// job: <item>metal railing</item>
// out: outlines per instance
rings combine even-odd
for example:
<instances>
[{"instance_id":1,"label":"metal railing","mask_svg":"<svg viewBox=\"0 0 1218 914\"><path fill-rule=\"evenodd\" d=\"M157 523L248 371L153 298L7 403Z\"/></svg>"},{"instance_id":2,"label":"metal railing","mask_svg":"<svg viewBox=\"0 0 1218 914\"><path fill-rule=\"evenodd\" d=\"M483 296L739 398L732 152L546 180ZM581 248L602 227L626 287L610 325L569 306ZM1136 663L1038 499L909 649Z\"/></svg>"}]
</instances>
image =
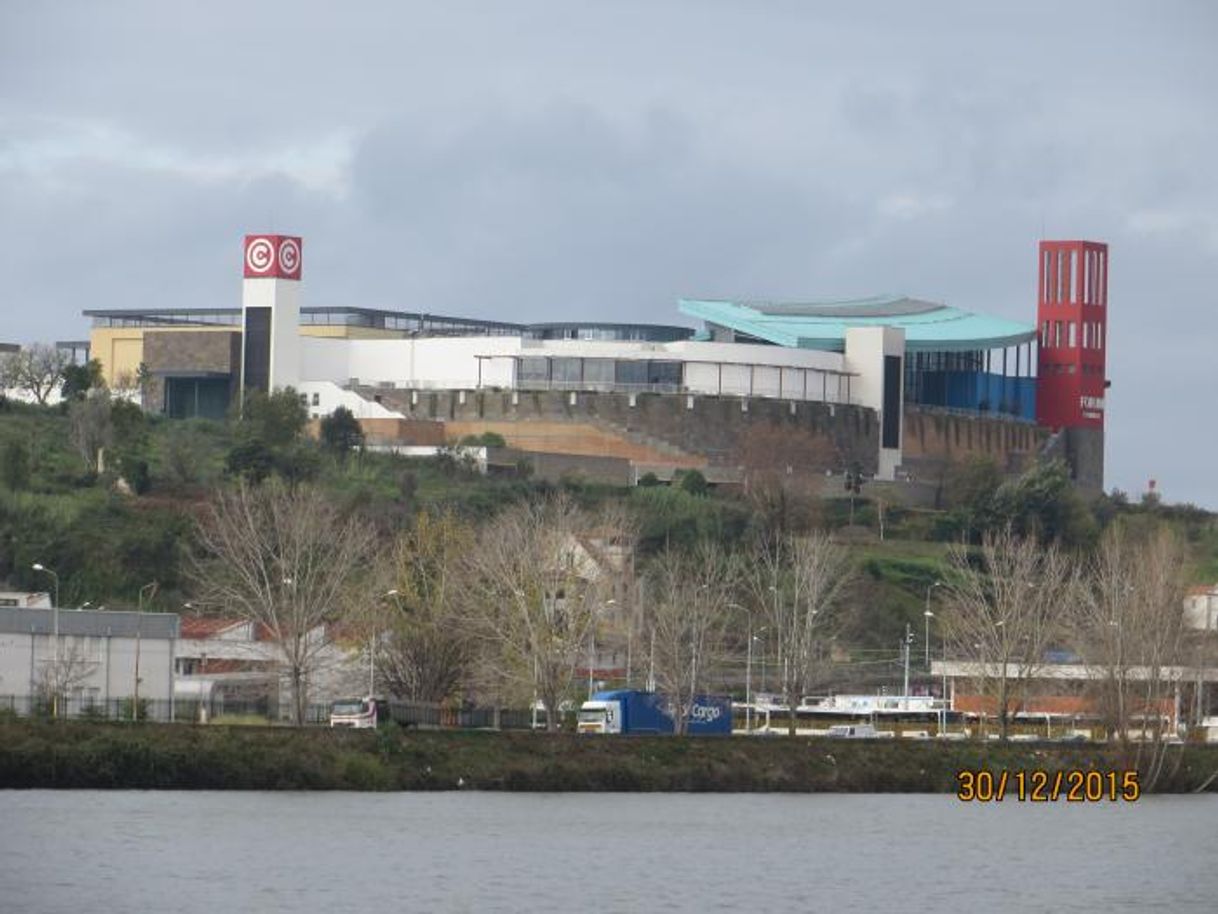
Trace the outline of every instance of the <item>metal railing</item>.
<instances>
[{"instance_id":1,"label":"metal railing","mask_svg":"<svg viewBox=\"0 0 1218 914\"><path fill-rule=\"evenodd\" d=\"M293 710L289 702L278 702L269 698L233 700L229 699L140 699L137 709L130 698L99 700L69 696L60 698L58 713L59 719L79 720L217 724L277 724L291 722ZM389 703L393 720L402 726L435 729L527 730L546 726L544 712L534 713L526 709L447 705L394 700ZM21 717L50 718L54 715L50 699L39 696L0 695L0 715L7 713ZM305 723L309 725L329 726L330 703L311 703L306 710Z\"/></svg>"}]
</instances>

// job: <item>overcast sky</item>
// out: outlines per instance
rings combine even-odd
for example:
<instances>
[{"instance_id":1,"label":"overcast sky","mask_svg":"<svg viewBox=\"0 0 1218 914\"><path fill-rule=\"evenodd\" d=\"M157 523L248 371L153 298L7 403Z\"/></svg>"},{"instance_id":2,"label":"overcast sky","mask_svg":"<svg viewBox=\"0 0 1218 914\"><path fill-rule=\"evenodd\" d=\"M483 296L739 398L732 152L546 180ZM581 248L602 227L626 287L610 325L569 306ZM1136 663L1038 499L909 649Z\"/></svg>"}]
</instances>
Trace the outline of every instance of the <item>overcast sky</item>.
<instances>
[{"instance_id":1,"label":"overcast sky","mask_svg":"<svg viewBox=\"0 0 1218 914\"><path fill-rule=\"evenodd\" d=\"M0 340L85 338L84 308L238 305L242 233L267 230L304 235L305 304L391 307L526 321L568 318L686 323L674 305L680 296L823 298L903 293L1030 322L1035 320L1035 244L1040 237L1094 239L1111 244L1107 484L1139 494L1153 477L1166 498L1218 507L1212 467L1218 454L1218 295L1218 5L1206 2L988 3L641 2L323 3L218 2L83 3L0 0Z\"/></svg>"}]
</instances>

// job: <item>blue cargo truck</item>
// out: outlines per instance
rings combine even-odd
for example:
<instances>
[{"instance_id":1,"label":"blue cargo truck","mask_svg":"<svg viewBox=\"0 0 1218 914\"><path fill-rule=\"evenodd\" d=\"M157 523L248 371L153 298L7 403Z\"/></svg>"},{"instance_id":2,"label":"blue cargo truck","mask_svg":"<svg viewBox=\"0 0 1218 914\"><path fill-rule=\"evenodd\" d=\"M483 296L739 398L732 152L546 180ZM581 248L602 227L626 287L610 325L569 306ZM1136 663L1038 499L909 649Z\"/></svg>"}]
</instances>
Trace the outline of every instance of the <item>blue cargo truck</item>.
<instances>
[{"instance_id":1,"label":"blue cargo truck","mask_svg":"<svg viewBox=\"0 0 1218 914\"><path fill-rule=\"evenodd\" d=\"M597 693L582 705L578 717L577 730L581 733L631 734L672 734L676 730L667 699L658 693L638 690L615 690ZM733 729L730 698L718 696L697 696L689 715L686 731L689 735L730 735Z\"/></svg>"}]
</instances>

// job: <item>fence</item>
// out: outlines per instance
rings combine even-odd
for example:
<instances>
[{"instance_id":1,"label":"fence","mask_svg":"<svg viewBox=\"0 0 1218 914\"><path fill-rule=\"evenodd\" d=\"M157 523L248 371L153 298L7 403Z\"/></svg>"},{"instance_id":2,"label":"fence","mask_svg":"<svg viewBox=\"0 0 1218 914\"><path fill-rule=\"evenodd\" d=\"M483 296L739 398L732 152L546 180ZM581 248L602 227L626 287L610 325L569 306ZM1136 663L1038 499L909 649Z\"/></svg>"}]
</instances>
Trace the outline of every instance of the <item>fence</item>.
<instances>
[{"instance_id":1,"label":"fence","mask_svg":"<svg viewBox=\"0 0 1218 914\"><path fill-rule=\"evenodd\" d=\"M390 709L393 720L403 726L440 729L471 729L526 730L545 727L545 713L540 711L535 715L529 710L480 707L455 707L423 702L390 701Z\"/></svg>"},{"instance_id":2,"label":"fence","mask_svg":"<svg viewBox=\"0 0 1218 914\"><path fill-rule=\"evenodd\" d=\"M218 697L203 701L196 699L141 699L137 710L129 697L106 701L70 696L62 697L56 709L45 697L0 696L0 714L7 712L18 716L86 720L134 721L234 724L240 723L261 724L285 723L291 720L293 710L288 703L281 704L269 698L235 700ZM545 727L544 711L534 713L526 709L509 709L471 706L457 707L424 702L390 701L391 718L401 726L431 729L473 729L526 730ZM325 703L313 703L307 707L305 723L311 725L329 725L330 705Z\"/></svg>"}]
</instances>

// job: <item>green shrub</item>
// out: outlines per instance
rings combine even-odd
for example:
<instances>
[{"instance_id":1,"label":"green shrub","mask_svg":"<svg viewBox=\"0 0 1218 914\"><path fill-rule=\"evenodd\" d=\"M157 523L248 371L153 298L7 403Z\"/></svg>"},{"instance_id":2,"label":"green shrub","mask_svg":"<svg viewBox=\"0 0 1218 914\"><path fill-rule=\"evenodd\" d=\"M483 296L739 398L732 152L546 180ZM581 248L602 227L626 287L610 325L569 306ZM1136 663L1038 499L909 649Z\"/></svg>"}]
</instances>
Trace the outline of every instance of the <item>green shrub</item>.
<instances>
[{"instance_id":1,"label":"green shrub","mask_svg":"<svg viewBox=\"0 0 1218 914\"><path fill-rule=\"evenodd\" d=\"M23 490L29 486L31 471L29 449L25 442L19 439L12 439L5 444L3 451L0 455L0 476L5 486L11 491Z\"/></svg>"}]
</instances>

